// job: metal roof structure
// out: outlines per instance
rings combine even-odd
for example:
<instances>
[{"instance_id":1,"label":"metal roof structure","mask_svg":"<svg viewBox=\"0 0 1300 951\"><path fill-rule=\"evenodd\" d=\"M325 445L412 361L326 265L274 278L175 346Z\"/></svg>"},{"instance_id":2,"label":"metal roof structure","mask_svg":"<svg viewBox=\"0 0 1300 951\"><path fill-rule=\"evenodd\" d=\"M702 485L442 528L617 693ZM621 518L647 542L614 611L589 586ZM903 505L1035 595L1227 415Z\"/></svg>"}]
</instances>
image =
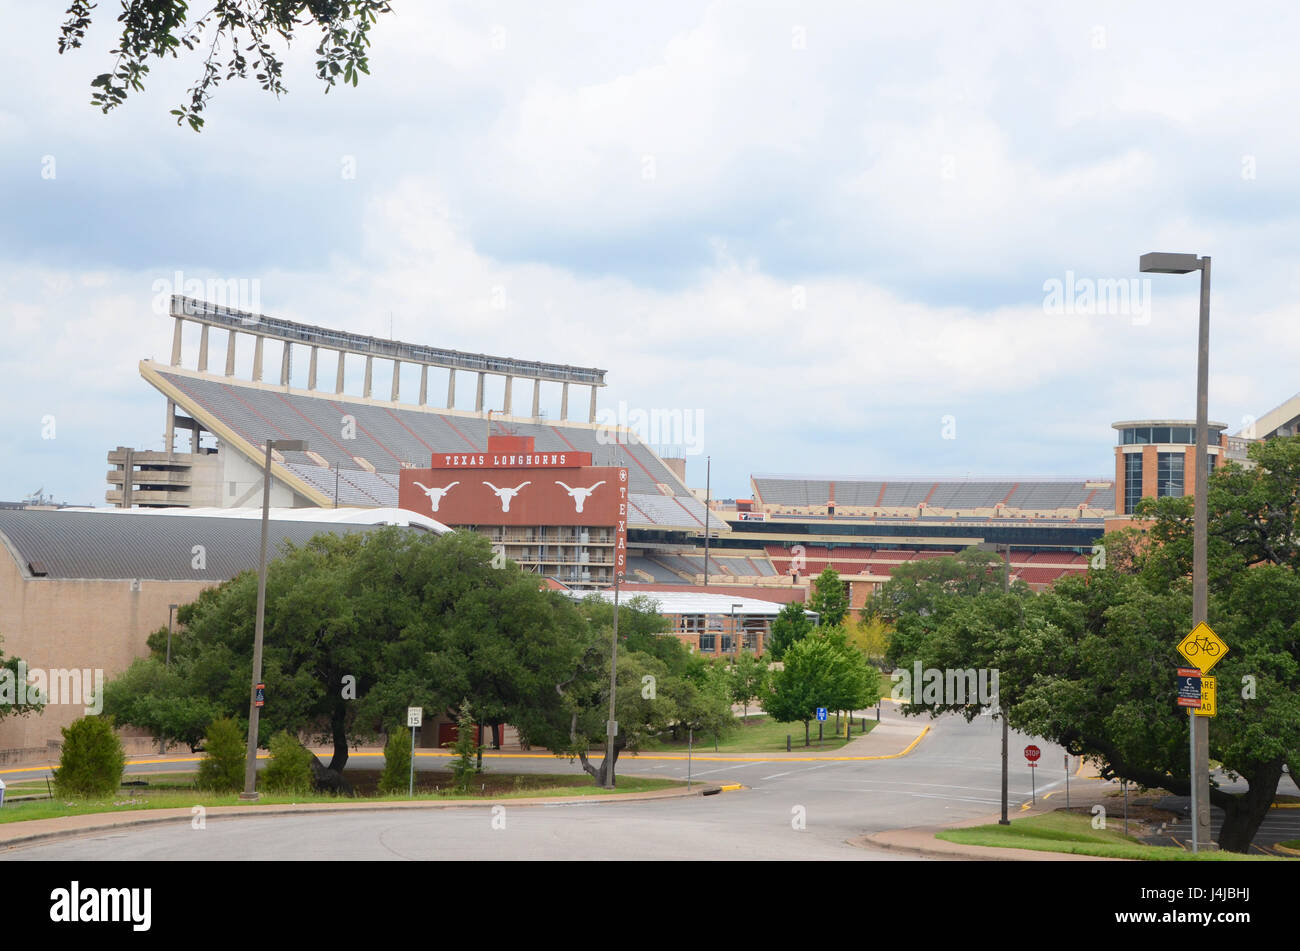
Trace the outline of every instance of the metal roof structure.
<instances>
[{"instance_id":1,"label":"metal roof structure","mask_svg":"<svg viewBox=\"0 0 1300 951\"><path fill-rule=\"evenodd\" d=\"M13 557L24 579L148 580L157 581L226 581L246 570L258 569L261 531L260 518L170 513L164 518L152 511L104 510L0 510L0 545ZM371 522L337 522L271 519L269 537L272 553L287 539L301 545L319 533L348 534L376 529L386 523L370 510Z\"/></svg>"},{"instance_id":2,"label":"metal roof structure","mask_svg":"<svg viewBox=\"0 0 1300 951\"><path fill-rule=\"evenodd\" d=\"M743 596L663 590L639 585L634 589L625 589L621 603L626 604L629 597L641 594L659 603L659 612L663 614L684 614L729 615L734 608L736 616L776 616L786 607L785 603L769 601ZM613 597L612 589L605 589L595 592L571 590L564 592L577 601L594 594L612 603ZM805 614L815 617L817 613L805 610Z\"/></svg>"}]
</instances>

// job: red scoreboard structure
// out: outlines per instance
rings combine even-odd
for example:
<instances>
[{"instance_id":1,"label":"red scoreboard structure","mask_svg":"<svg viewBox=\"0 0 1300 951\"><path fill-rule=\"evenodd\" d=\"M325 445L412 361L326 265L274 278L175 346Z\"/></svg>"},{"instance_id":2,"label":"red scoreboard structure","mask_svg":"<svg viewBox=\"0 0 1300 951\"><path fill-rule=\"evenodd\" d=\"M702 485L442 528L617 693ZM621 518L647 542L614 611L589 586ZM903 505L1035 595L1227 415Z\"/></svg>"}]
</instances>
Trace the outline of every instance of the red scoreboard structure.
<instances>
[{"instance_id":1,"label":"red scoreboard structure","mask_svg":"<svg viewBox=\"0 0 1300 951\"><path fill-rule=\"evenodd\" d=\"M627 551L628 469L592 466L591 452L535 450L533 437L491 436L486 452L433 453L429 469L405 469L400 472L399 507L429 516L449 526L474 530L489 538L497 550L526 569L575 587L611 586L616 573L625 573Z\"/></svg>"}]
</instances>

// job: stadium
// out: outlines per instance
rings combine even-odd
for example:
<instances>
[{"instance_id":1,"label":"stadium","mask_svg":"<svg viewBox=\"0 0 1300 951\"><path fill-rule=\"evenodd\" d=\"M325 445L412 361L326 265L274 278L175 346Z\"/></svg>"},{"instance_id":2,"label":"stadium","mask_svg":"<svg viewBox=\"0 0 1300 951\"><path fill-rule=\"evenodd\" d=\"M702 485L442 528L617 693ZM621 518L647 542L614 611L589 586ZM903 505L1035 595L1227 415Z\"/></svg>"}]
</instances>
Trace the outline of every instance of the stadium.
<instances>
[{"instance_id":1,"label":"stadium","mask_svg":"<svg viewBox=\"0 0 1300 951\"><path fill-rule=\"evenodd\" d=\"M162 447L116 447L108 452L107 510L76 510L13 505L0 512L0 538L11 557L0 561L0 624L5 650L42 669L102 668L110 677L147 652L147 635L172 623L175 606L255 565L267 440L303 440L305 451L271 452L272 539L303 541L320 531L353 532L391 523L422 531L473 530L544 583L580 595L609 588L620 575L625 595L655 596L680 639L707 655L762 650L772 619L785 603L806 600L811 580L827 566L842 574L855 610L902 565L981 545L1006 557L1012 578L1039 590L1062 577L1086 571L1101 535L1126 522L1141 497L1191 494L1195 483L1193 424L1185 420L1120 421L1112 472L1072 479L1015 478L960 480L754 473L749 498L718 500L687 484L685 458L661 457L631 427L598 423L598 391L606 386L606 370L455 351L312 326L178 296L171 298L172 341L170 362L141 361L139 375L163 398L165 433ZM46 755L79 709L61 708L0 723L0 761ZM1295 396L1230 437L1223 423L1212 423L1211 460L1244 460L1249 442L1298 431L1300 396ZM560 416L551 420L540 410L542 388L560 388ZM344 392L348 360L365 365L361 394ZM511 400L516 380L532 381L532 402L527 414ZM376 360L392 365L391 389L375 394ZM237 353L252 342L251 378L236 376ZM294 357L307 356L306 387L292 386ZM473 409L457 407L457 382L473 384ZM488 406L488 378L504 383L501 406ZM418 400L400 400L402 380L414 380L418 368ZM446 399L434 406L429 396L446 379Z\"/></svg>"}]
</instances>

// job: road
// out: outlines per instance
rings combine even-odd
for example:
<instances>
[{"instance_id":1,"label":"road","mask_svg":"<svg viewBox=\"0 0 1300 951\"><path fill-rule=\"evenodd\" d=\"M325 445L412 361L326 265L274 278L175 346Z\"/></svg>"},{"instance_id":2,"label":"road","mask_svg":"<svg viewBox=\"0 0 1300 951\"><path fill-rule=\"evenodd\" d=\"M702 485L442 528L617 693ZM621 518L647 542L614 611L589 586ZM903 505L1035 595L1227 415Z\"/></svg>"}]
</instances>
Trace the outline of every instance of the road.
<instances>
[{"instance_id":1,"label":"road","mask_svg":"<svg viewBox=\"0 0 1300 951\"><path fill-rule=\"evenodd\" d=\"M986 716L969 723L953 715L932 721L932 729L909 756L891 760L722 762L704 759L693 762L693 777L713 783L741 783L747 788L710 797L656 801L504 806L504 814L487 805L454 809L213 820L201 831L181 822L63 840L7 852L4 859L161 859L228 860L247 858L253 842L260 858L316 860L435 859L785 859L900 860L909 856L850 845L848 840L884 829L952 822L997 813L1000 800L1000 724ZM1013 811L1031 795L1031 774L1020 752L1029 739L1013 735L1010 795ZM686 761L625 758L619 764L622 774L686 778ZM1039 795L1064 785L1063 750L1038 739L1043 752L1038 778ZM487 760L494 770L560 772L579 767L550 759ZM445 766L445 761L420 759L422 768Z\"/></svg>"}]
</instances>

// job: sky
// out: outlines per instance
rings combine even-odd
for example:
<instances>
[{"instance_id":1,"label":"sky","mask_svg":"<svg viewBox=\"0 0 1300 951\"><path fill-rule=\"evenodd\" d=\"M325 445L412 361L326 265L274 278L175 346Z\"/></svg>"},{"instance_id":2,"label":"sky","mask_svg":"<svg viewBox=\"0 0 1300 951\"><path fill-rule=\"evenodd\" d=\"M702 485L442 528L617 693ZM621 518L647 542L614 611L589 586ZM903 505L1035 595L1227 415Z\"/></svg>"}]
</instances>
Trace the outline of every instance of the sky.
<instances>
[{"instance_id":1,"label":"sky","mask_svg":"<svg viewBox=\"0 0 1300 951\"><path fill-rule=\"evenodd\" d=\"M106 453L116 446L162 449L165 400L139 377L140 359L169 359L172 324L156 301L187 280L241 287L261 312L306 323L447 348L607 369L599 406L608 414L684 420L644 434L666 454L686 454L690 485L703 485L709 459L714 497L748 497L752 473L918 478L1104 477L1112 474L1115 420L1194 417L1197 275L1139 275L1138 256L1154 249L1212 256L1210 417L1235 431L1300 390L1297 196L1300 192L1300 61L1293 49L1300 9L1288 4L1118 3L1079 5L984 3L439 3L398 0L373 30L369 77L326 94L314 75L313 34L288 49L282 98L235 79L219 86L199 135L170 117L202 70L197 53L157 62L125 106L105 116L89 104L92 77L111 68L115 8L102 3L83 49L57 53L63 4L2 2L11 78L0 93L0 501L43 490L58 501L104 505ZM402 400L414 403L419 374L402 375ZM542 390L547 414L559 415L559 386ZM473 384L460 377L457 404L472 409ZM184 342L186 365L194 366L198 330Z\"/></svg>"}]
</instances>

